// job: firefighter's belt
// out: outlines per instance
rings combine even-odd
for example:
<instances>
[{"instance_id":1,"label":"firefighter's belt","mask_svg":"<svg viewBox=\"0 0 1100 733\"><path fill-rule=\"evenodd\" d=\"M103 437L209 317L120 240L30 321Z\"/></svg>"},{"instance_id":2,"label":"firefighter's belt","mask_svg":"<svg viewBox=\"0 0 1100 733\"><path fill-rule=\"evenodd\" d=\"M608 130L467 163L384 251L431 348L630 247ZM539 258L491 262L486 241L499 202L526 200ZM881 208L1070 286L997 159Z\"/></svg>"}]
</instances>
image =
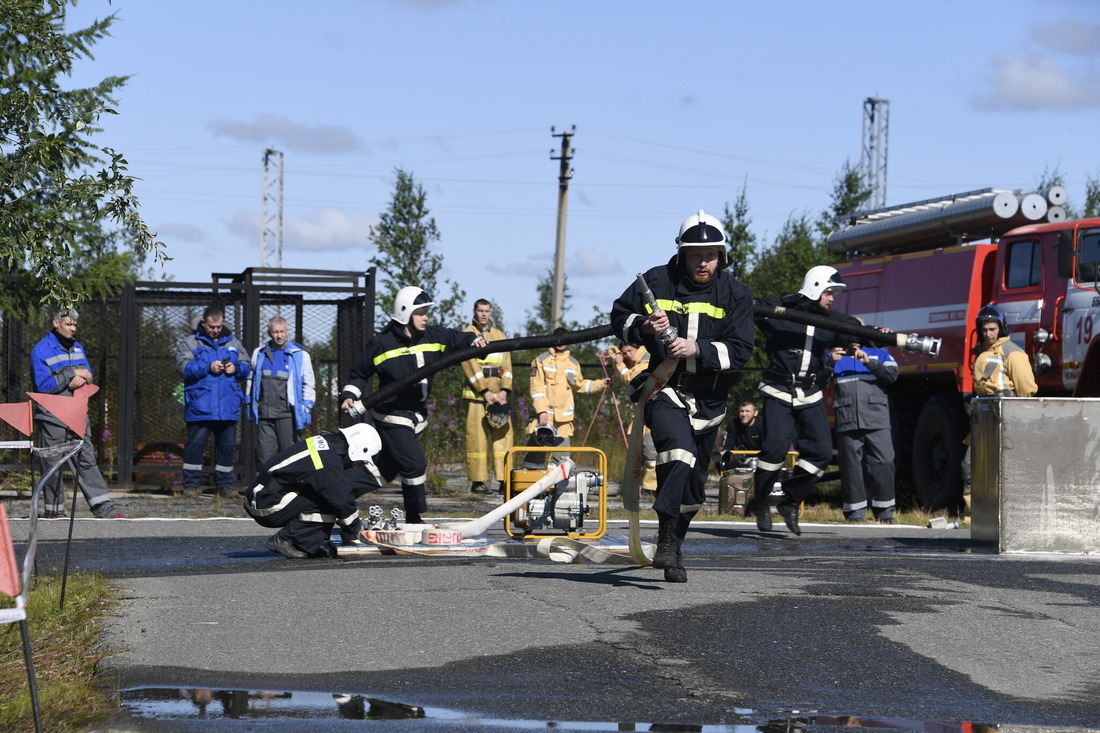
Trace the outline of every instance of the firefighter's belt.
<instances>
[{"instance_id":1,"label":"firefighter's belt","mask_svg":"<svg viewBox=\"0 0 1100 733\"><path fill-rule=\"evenodd\" d=\"M691 393L707 393L726 390L735 384L740 378L740 372L716 372L698 373L682 372L669 381L669 385L681 391Z\"/></svg>"},{"instance_id":2,"label":"firefighter's belt","mask_svg":"<svg viewBox=\"0 0 1100 733\"><path fill-rule=\"evenodd\" d=\"M500 376L500 367L482 367L482 376L485 378L496 378Z\"/></svg>"},{"instance_id":3,"label":"firefighter's belt","mask_svg":"<svg viewBox=\"0 0 1100 733\"><path fill-rule=\"evenodd\" d=\"M781 386L791 388L796 387L804 389L808 389L817 386L817 374L812 374L801 376L769 369L762 373L763 381Z\"/></svg>"}]
</instances>

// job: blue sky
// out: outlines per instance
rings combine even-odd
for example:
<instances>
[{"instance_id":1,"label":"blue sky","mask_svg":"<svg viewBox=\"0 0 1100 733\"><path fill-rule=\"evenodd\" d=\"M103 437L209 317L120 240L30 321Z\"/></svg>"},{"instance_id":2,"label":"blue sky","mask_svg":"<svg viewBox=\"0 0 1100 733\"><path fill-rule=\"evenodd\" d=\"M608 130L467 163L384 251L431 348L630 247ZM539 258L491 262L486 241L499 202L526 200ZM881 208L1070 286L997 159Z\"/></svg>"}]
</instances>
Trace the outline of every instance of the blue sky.
<instances>
[{"instance_id":1,"label":"blue sky","mask_svg":"<svg viewBox=\"0 0 1100 733\"><path fill-rule=\"evenodd\" d=\"M1033 190L1044 170L1060 169L1072 201L1082 202L1086 179L1100 177L1100 3L1095 0L981 0L758 2L727 0L336 0L312 4L191 0L83 0L69 15L71 28L114 12L120 20L73 76L76 84L117 74L131 76L98 141L126 154L145 216L173 257L162 273L179 281L209 281L211 274L259 266L263 151L271 147L284 153L284 267L363 271L372 255L367 231L391 200L395 167L405 168L423 187L441 235L442 277L458 283L472 300L488 296L502 307L506 331L516 331L536 304L535 285L554 265L559 163L550 156L562 141L549 130L576 127L568 208L566 270L571 297L567 318L587 322L597 307L604 311L638 272L668 259L681 219L701 208L718 216L745 186L754 233L769 244L790 216L825 209L840 167L859 161L865 98L890 100L888 205L987 187Z\"/></svg>"}]
</instances>

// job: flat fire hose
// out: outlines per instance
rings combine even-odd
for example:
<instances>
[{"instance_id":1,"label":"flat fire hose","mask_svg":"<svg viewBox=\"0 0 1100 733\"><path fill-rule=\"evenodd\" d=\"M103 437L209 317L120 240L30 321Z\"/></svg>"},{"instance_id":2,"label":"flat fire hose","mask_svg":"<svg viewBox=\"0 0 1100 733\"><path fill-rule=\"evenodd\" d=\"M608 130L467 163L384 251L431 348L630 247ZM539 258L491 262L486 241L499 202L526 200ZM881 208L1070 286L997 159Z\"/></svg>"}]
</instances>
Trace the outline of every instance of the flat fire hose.
<instances>
[{"instance_id":1,"label":"flat fire hose","mask_svg":"<svg viewBox=\"0 0 1100 733\"><path fill-rule=\"evenodd\" d=\"M655 547L651 547L648 554L642 549L640 537L640 483L644 465L643 447L644 427L644 414L646 403L664 388L677 365L677 360L669 358L663 361L653 370L641 389L633 420L621 487L621 497L629 522L628 538L631 560L638 565L651 565Z\"/></svg>"}]
</instances>

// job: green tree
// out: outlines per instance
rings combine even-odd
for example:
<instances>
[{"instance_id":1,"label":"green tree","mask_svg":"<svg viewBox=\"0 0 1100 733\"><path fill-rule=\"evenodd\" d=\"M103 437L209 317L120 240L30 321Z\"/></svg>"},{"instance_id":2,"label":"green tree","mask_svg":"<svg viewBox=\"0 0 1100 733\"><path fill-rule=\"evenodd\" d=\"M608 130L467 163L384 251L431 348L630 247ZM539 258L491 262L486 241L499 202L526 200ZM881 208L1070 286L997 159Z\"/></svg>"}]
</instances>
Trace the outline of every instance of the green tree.
<instances>
[{"instance_id":1,"label":"green tree","mask_svg":"<svg viewBox=\"0 0 1100 733\"><path fill-rule=\"evenodd\" d=\"M0 295L0 306L12 313L31 313L39 305L77 304L89 297L110 294L134 274L148 253L160 261L166 259L163 246L140 218L133 178L127 174L127 162L120 153L92 142L102 115L114 113L115 95L127 78L109 77L89 88L65 89L63 82L78 61L92 58L90 48L109 33L113 15L80 30L65 32L66 9L76 0L48 0L44 2L5 2L0 5L0 261L9 278Z\"/></svg>"},{"instance_id":2,"label":"green tree","mask_svg":"<svg viewBox=\"0 0 1100 733\"><path fill-rule=\"evenodd\" d=\"M830 233L837 228L837 221L861 211L873 192L867 187L858 170L850 161L845 161L834 182L830 206L823 211L817 222L817 228L823 243ZM838 259L837 256L829 259Z\"/></svg>"},{"instance_id":3,"label":"green tree","mask_svg":"<svg viewBox=\"0 0 1100 733\"><path fill-rule=\"evenodd\" d=\"M444 279L443 284L449 286L450 296L442 297L438 276L443 264L443 256L431 250L432 245L440 240L440 233L426 205L426 192L413 178L412 174L397 167L394 191L388 210L380 215L379 224L370 228L368 238L379 252L369 260L382 274L380 286L384 314L392 313L392 303L398 291L405 286L418 286L432 296L434 303L432 321L438 324L452 326L463 324L466 320L462 314L466 294L453 282ZM379 325L384 326L389 316L383 315L379 320Z\"/></svg>"},{"instance_id":4,"label":"green tree","mask_svg":"<svg viewBox=\"0 0 1100 733\"><path fill-rule=\"evenodd\" d=\"M815 236L815 228L810 219L810 215L804 212L800 215L791 214L771 246L761 251L755 260L753 270L746 276L746 282L754 296L773 297L790 294L797 291L807 270L826 261L827 254L824 247Z\"/></svg>"},{"instance_id":5,"label":"green tree","mask_svg":"<svg viewBox=\"0 0 1100 733\"><path fill-rule=\"evenodd\" d=\"M728 203L725 207L722 222L729 238L728 248L731 261L731 265L728 271L737 279L743 281L748 274L756 248L756 237L750 229L751 221L748 215L747 186L747 181L740 190L732 211Z\"/></svg>"},{"instance_id":6,"label":"green tree","mask_svg":"<svg viewBox=\"0 0 1100 733\"><path fill-rule=\"evenodd\" d=\"M1086 186L1085 203L1083 209L1082 216L1087 217L1095 217L1100 216L1100 174L1096 177L1092 177L1086 178Z\"/></svg>"},{"instance_id":7,"label":"green tree","mask_svg":"<svg viewBox=\"0 0 1100 733\"><path fill-rule=\"evenodd\" d=\"M551 321L554 286L554 276L553 271L548 270L546 276L538 281L536 287L537 301L536 308L533 312L529 310L525 312L527 319L524 325L524 336L530 336L551 333ZM571 297L567 275L563 282L562 309L563 314L562 327L568 330L575 330L581 326L576 322L567 320L563 315L568 312L568 304Z\"/></svg>"}]
</instances>

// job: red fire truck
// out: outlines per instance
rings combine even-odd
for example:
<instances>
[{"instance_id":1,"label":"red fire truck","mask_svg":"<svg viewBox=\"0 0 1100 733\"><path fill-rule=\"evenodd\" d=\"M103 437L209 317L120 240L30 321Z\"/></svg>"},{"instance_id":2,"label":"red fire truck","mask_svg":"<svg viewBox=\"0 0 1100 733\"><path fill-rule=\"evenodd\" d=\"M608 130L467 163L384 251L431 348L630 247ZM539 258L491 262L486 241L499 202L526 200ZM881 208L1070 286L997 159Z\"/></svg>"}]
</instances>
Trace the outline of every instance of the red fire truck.
<instances>
[{"instance_id":1,"label":"red fire truck","mask_svg":"<svg viewBox=\"0 0 1100 733\"><path fill-rule=\"evenodd\" d=\"M961 461L969 425L964 405L972 393L972 367L976 342L975 317L980 307L991 302L1006 311L1011 338L1030 356L1041 396L1100 396L1100 294L1100 218L1067 221L1059 204L1066 193L1056 186L1044 195L987 189L858 215L828 237L830 251L856 256L833 264L848 283L834 303L835 309L861 317L865 323L942 339L939 353L931 358L895 349L900 375L891 395L900 490L912 490L921 506L935 508L956 506L962 495Z\"/></svg>"}]
</instances>

